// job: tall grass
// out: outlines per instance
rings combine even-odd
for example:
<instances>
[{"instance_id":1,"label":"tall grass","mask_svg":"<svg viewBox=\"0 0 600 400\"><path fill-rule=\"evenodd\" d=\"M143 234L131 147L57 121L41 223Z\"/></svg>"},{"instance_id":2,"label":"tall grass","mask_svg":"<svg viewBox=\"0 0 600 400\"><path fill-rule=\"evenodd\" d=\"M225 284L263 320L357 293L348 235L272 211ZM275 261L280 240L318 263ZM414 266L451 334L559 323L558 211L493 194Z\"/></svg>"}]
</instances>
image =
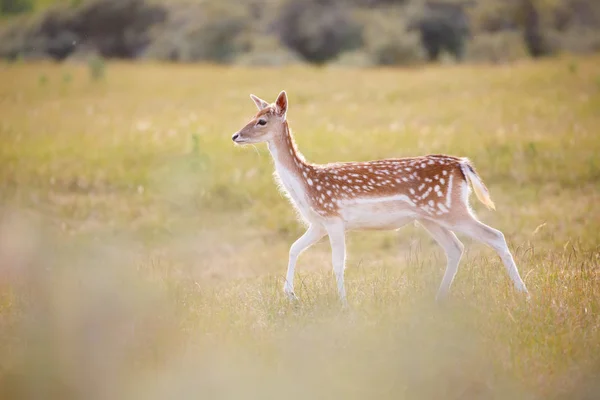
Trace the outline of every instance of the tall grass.
<instances>
[{"instance_id":1,"label":"tall grass","mask_svg":"<svg viewBox=\"0 0 600 400\"><path fill-rule=\"evenodd\" d=\"M455 398L583 399L598 396L600 292L598 235L600 94L598 58L571 58L500 66L439 66L416 70L315 68L258 69L109 63L103 82L91 82L86 65L2 65L0 87L0 398L274 398L424 399ZM340 311L325 240L300 256L296 291L301 302L290 305L281 292L289 246L303 231L271 180L272 165L265 147L239 148L229 138L255 112L249 93L269 99L285 88L290 98L289 118L301 150L311 161L357 160L444 152L471 157L489 188L499 210L492 212L472 201L479 217L505 234L533 298L528 303L513 290L500 261L489 248L463 238L468 247L447 303L440 306L433 299L443 273L444 254L421 229L410 225L398 232L351 233L346 283L352 311Z\"/></svg>"}]
</instances>

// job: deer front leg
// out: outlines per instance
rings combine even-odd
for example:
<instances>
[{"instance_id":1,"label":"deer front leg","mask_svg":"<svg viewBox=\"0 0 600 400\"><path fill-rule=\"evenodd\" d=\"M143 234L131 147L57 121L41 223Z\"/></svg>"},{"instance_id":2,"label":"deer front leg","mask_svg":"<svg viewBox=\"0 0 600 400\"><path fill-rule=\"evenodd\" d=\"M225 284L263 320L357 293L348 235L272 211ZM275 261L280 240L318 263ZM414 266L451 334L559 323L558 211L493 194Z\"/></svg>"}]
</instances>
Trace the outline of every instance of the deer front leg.
<instances>
[{"instance_id":1,"label":"deer front leg","mask_svg":"<svg viewBox=\"0 0 600 400\"><path fill-rule=\"evenodd\" d=\"M343 224L342 222L329 225L326 227L329 238L332 251L332 259L333 269L336 279L339 297L344 307L347 306L346 293L344 283L344 275L346 254L345 237L345 232Z\"/></svg>"},{"instance_id":2,"label":"deer front leg","mask_svg":"<svg viewBox=\"0 0 600 400\"><path fill-rule=\"evenodd\" d=\"M325 229L321 226L314 224L312 224L303 235L294 242L290 248L289 255L289 260L284 289L285 294L291 299L297 299L297 298L294 292L294 281L295 265L300 254L308 248L318 242L326 233Z\"/></svg>"}]
</instances>

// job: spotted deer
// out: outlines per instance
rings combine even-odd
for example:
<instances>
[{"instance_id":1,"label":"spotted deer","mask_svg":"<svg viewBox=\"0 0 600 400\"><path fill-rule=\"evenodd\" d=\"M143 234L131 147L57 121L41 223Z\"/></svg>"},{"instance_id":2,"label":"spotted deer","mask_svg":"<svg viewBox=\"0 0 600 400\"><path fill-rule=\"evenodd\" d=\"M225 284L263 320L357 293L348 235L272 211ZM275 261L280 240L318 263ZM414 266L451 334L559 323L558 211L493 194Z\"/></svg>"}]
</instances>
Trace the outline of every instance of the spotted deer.
<instances>
[{"instance_id":1,"label":"spotted deer","mask_svg":"<svg viewBox=\"0 0 600 400\"><path fill-rule=\"evenodd\" d=\"M503 233L478 221L469 205L470 184L478 199L490 209L496 209L487 189L470 160L447 155L433 155L405 158L397 158L360 162L342 162L320 165L307 162L296 146L287 120L288 102L286 92L282 90L274 103L270 104L254 95L249 95L258 108L258 113L240 130L231 137L239 145L266 142L275 164L275 176L281 190L288 198L308 227L306 231L290 248L287 272L283 290L291 298L296 299L294 292L294 270L299 255L327 234L332 252L332 262L340 300L346 305L344 274L346 254L345 233L351 230L396 230L416 219L445 251L447 263L444 275L436 296L438 301L447 295L456 273L464 248L454 232L465 234L492 247L499 255L516 289L521 292L528 293L506 242Z\"/></svg>"}]
</instances>

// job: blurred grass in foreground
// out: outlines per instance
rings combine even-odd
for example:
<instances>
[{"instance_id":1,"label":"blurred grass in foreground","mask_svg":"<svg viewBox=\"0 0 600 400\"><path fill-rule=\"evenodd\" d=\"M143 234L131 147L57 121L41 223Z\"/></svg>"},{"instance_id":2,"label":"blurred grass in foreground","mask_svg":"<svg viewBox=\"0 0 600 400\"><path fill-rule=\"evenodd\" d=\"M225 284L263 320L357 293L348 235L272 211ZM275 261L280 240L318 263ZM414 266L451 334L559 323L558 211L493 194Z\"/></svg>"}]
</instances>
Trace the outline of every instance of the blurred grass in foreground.
<instances>
[{"instance_id":1,"label":"blurred grass in foreground","mask_svg":"<svg viewBox=\"0 0 600 400\"><path fill-rule=\"evenodd\" d=\"M597 57L494 67L432 67L420 70L248 69L183 66L108 64L104 81L91 82L83 65L38 65L0 66L0 357L0 398L274 398L471 398L592 399L600 393L596 377L600 371L599 184L600 73ZM297 288L301 304L289 305L281 293L289 245L303 231L271 180L271 162L265 147L237 149L229 138L255 111L248 93L271 99L283 88L290 95L290 122L302 151L311 161L353 160L443 152L471 157L489 187L499 211L492 213L473 203L482 220L504 231L533 298L528 304L513 292L499 260L488 249L464 239L467 247L449 302L440 308L432 303L445 263L443 254L422 231L409 225L398 233L354 233L349 236L348 295L354 312L340 314L326 240L304 253L299 262Z\"/></svg>"}]
</instances>

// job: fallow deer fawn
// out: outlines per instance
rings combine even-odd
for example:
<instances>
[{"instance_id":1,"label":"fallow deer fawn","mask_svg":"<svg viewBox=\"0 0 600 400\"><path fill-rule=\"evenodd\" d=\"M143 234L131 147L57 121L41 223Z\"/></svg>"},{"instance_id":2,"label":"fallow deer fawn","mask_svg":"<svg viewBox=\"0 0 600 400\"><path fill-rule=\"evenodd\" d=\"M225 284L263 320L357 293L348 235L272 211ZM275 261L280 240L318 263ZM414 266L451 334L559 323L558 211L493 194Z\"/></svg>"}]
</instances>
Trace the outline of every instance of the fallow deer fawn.
<instances>
[{"instance_id":1,"label":"fallow deer fawn","mask_svg":"<svg viewBox=\"0 0 600 400\"><path fill-rule=\"evenodd\" d=\"M486 187L468 159L444 155L432 155L408 158L387 159L364 162L349 162L320 165L308 163L297 149L286 118L288 103L286 92L282 90L273 105L251 94L259 112L231 139L238 144L248 144L266 142L275 163L275 175L281 188L308 226L307 231L291 245L284 291L290 298L294 298L294 271L297 259L302 252L320 240L323 236L328 235L332 251L332 262L340 300L346 305L344 274L346 253L345 232L349 230L396 230L414 220L418 221L446 252L447 266L435 299L441 300L448 293L458 267L464 247L452 231L463 233L492 247L499 255L517 290L526 293L526 289L502 233L478 221L471 211L468 201L471 183L478 199L490 209L496 209Z\"/></svg>"}]
</instances>

